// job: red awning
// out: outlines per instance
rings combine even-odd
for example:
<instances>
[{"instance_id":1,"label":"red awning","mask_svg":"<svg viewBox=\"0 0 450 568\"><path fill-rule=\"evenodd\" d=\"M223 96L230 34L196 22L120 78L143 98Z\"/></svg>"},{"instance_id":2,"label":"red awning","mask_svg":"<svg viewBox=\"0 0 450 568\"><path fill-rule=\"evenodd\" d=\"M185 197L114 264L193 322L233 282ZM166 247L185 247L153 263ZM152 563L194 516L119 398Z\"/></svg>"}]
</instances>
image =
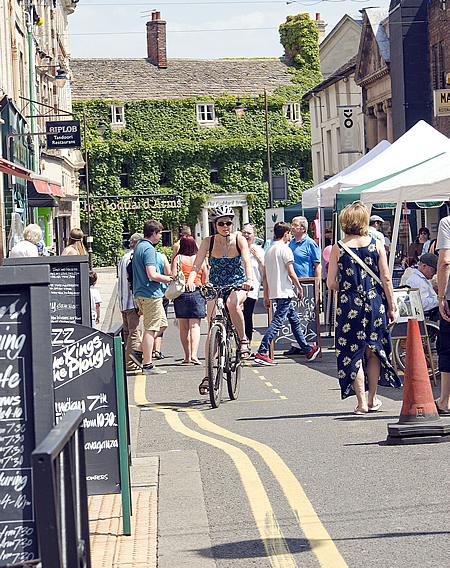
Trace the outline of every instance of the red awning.
<instances>
[{"instance_id":1,"label":"red awning","mask_svg":"<svg viewBox=\"0 0 450 568\"><path fill-rule=\"evenodd\" d=\"M35 173L17 164L11 162L3 158L0 158L0 171L4 173L25 179L30 180L30 174Z\"/></svg>"},{"instance_id":2,"label":"red awning","mask_svg":"<svg viewBox=\"0 0 450 568\"><path fill-rule=\"evenodd\" d=\"M50 184L46 181L39 180L33 179L32 182L36 190L39 194L43 194L52 195Z\"/></svg>"},{"instance_id":3,"label":"red awning","mask_svg":"<svg viewBox=\"0 0 450 568\"><path fill-rule=\"evenodd\" d=\"M53 183L50 183L50 188L52 195L59 197L65 197L65 195L62 189L62 187Z\"/></svg>"}]
</instances>

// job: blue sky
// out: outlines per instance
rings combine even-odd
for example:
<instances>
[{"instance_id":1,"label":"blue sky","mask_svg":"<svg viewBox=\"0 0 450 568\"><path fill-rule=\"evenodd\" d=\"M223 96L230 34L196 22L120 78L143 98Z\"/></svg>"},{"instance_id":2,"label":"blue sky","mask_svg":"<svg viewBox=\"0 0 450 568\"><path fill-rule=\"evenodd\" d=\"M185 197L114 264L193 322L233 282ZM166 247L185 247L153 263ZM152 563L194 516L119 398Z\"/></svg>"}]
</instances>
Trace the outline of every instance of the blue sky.
<instances>
[{"instance_id":1,"label":"blue sky","mask_svg":"<svg viewBox=\"0 0 450 568\"><path fill-rule=\"evenodd\" d=\"M149 3L142 0L113 0L80 0L74 12L68 19L71 58L137 58L146 57L146 22L151 19L151 11L155 9L161 13L161 18L167 22L167 57L174 58L215 59L219 58L280 57L284 52L279 40L278 26L286 21L286 16L308 12L313 20L318 12L326 23L327 34L344 14L359 15L359 9L375 6L366 0L317 0L288 3L282 0L251 0L246 1L228 0L181 0L173 1L165 0ZM380 7L388 7L389 1L382 0L376 4Z\"/></svg>"}]
</instances>

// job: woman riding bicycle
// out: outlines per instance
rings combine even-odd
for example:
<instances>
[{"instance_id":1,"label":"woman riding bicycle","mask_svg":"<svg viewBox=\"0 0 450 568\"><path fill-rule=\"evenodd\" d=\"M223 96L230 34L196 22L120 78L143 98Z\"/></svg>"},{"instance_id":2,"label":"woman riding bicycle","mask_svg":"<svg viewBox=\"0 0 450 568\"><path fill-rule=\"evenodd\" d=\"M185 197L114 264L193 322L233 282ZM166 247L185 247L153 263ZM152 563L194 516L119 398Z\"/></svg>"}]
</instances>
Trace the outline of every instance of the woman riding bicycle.
<instances>
[{"instance_id":1,"label":"woman riding bicycle","mask_svg":"<svg viewBox=\"0 0 450 568\"><path fill-rule=\"evenodd\" d=\"M190 273L186 287L190 291L195 290L194 280L208 252L210 268L209 275L209 282L214 286L242 285L242 290L231 291L227 300L227 307L233 324L239 336L240 344L240 355L242 359L248 359L250 355L250 346L249 341L245 334L245 328L243 315L241 307L246 298L246 292L252 288L252 269L247 241L242 235L231 232L235 212L227 206L213 208L210 215L210 219L214 226L216 234L205 238L202 242ZM208 369L208 361L209 323L213 315L214 301L207 301L208 335L205 353L205 365ZM200 395L206 395L209 391L207 376L199 386Z\"/></svg>"}]
</instances>

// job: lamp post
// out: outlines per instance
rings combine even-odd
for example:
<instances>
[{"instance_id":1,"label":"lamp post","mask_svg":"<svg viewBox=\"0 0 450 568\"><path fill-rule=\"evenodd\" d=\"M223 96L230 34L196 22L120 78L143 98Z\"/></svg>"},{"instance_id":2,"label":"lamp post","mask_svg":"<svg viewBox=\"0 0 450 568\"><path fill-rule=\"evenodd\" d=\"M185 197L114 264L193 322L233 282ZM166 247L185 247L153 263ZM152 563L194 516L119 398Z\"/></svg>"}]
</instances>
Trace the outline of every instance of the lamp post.
<instances>
[{"instance_id":1,"label":"lamp post","mask_svg":"<svg viewBox=\"0 0 450 568\"><path fill-rule=\"evenodd\" d=\"M268 112L267 93L265 88L264 90L265 112L265 119L266 141L267 156L268 178L268 188L269 208L273 208L273 195L272 184L271 167L270 154L269 133L268 116ZM235 112L238 117L241 117L246 109L243 105L239 98L235 106L232 110Z\"/></svg>"},{"instance_id":2,"label":"lamp post","mask_svg":"<svg viewBox=\"0 0 450 568\"><path fill-rule=\"evenodd\" d=\"M86 124L86 118L85 107L83 107L83 116L84 138L85 167L86 183L86 202L87 210L88 230L87 241L88 247L89 267L91 271L93 267L92 254L93 254L92 247L93 238L91 235L90 208L90 195L89 180L88 157L87 147ZM95 120L99 120L97 128L96 128L98 132L102 137L108 128L102 119L93 119Z\"/></svg>"}]
</instances>

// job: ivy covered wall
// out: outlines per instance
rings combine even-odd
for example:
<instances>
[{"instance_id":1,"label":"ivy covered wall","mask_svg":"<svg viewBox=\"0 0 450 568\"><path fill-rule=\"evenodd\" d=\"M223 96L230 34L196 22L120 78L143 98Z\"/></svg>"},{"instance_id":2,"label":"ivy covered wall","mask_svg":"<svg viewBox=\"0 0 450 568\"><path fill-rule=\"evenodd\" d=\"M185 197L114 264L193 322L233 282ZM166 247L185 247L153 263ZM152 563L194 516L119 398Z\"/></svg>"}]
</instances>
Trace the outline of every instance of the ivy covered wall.
<instances>
[{"instance_id":1,"label":"ivy covered wall","mask_svg":"<svg viewBox=\"0 0 450 568\"><path fill-rule=\"evenodd\" d=\"M103 209L91 199L91 232L93 237L94 265L113 265L116 251L120 249L125 228L131 233L142 230L143 223L151 217L160 220L166 229L176 230L183 221L194 227L207 194L226 192L249 192L250 216L257 228L259 236L264 237L265 210L268 206L267 155L265 128L264 93L255 98L240 98L247 111L239 118L232 110L238 100L225 94L220 97L187 98L182 100L146 100L124 103L126 127L119 131L108 130L102 139L95 130L99 118L110 124L110 105L121 101L93 100L73 103L74 117L82 120L83 105L86 112L90 196L107 195L173 193L181 198L181 208ZM309 61L294 61L289 71L292 75L292 86L280 87L268 99L268 112L271 164L273 170L286 166L289 188L289 202L276 202L280 206L299 202L302 191L312 185L310 130L308 102L302 102L303 126L289 124L283 113L283 105L290 101L302 101L303 94L311 88L311 74L321 80L315 64ZM196 102L213 101L218 125L212 128L203 128L197 123ZM306 45L317 40L317 24L307 17L310 23ZM218 183L210 183L211 162L218 166ZM84 229L87 221L86 213L82 211L81 216ZM304 19L298 31L304 33ZM80 182L80 196L85 191Z\"/></svg>"}]
</instances>

